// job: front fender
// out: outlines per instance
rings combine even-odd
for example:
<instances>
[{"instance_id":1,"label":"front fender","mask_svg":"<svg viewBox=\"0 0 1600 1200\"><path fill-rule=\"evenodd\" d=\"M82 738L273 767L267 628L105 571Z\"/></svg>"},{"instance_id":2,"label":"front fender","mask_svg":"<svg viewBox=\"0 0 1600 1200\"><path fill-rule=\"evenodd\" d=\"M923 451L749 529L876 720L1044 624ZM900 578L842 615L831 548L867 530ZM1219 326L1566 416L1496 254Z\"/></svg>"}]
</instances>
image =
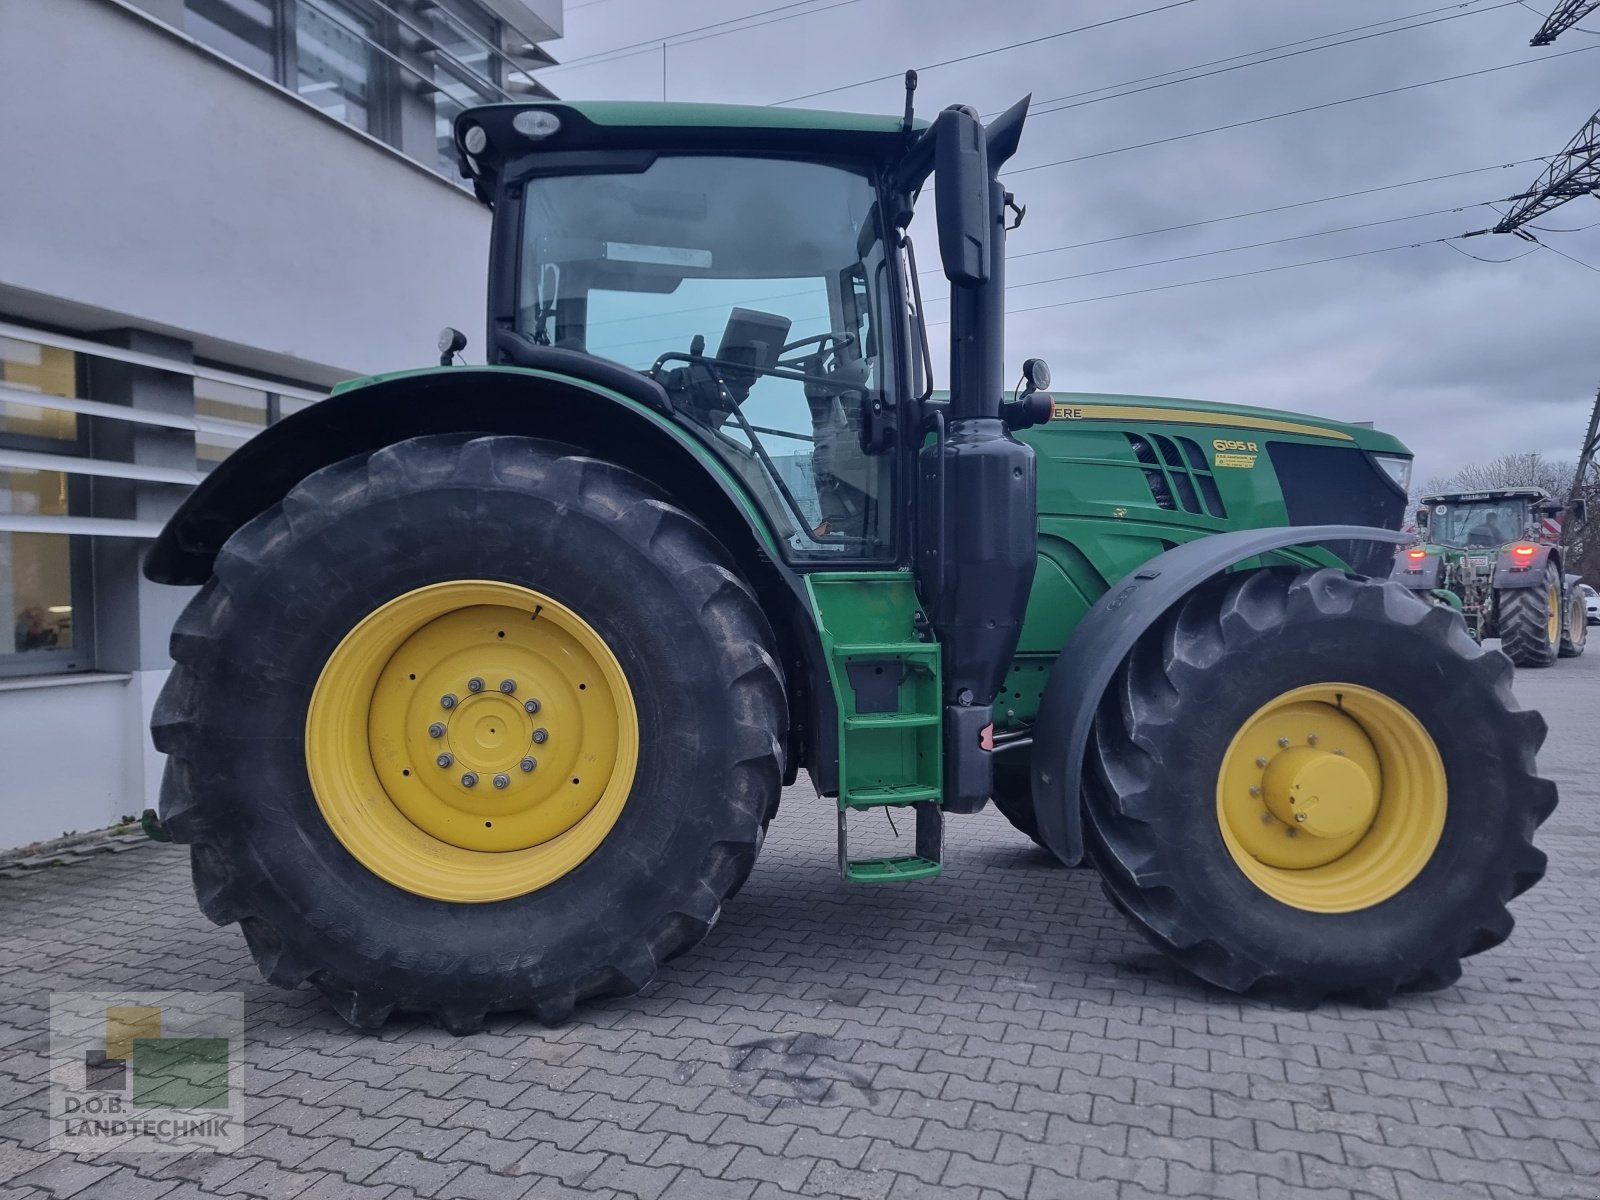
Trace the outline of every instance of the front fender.
<instances>
[{"instance_id":1,"label":"front fender","mask_svg":"<svg viewBox=\"0 0 1600 1200\"><path fill-rule=\"evenodd\" d=\"M1341 540L1399 543L1405 536L1393 530L1339 525L1284 527L1235 531L1196 539L1157 556L1106 592L1076 627L1055 661L1041 702L1035 727L1032 760L1032 797L1040 837L1063 862L1075 865L1083 856L1082 818L1079 785L1087 743L1098 704L1114 673L1138 640L1174 603L1210 577L1251 558L1276 550Z\"/></svg>"},{"instance_id":2,"label":"front fender","mask_svg":"<svg viewBox=\"0 0 1600 1200\"><path fill-rule=\"evenodd\" d=\"M244 524L282 500L298 482L320 468L416 436L456 432L515 434L566 442L629 467L669 488L683 506L695 510L697 489L712 508L732 509L767 552L777 552L771 533L745 490L692 436L662 415L667 398L655 382L632 371L622 380L613 365L581 354L572 357L609 371L603 382L562 371L516 367L437 367L362 380L260 432L211 472L168 521L145 560L145 576L160 584L203 584L223 543Z\"/></svg>"},{"instance_id":3,"label":"front fender","mask_svg":"<svg viewBox=\"0 0 1600 1200\"><path fill-rule=\"evenodd\" d=\"M1498 590L1536 587L1544 585L1547 565L1554 555L1559 571L1560 559L1554 546L1520 542L1500 549L1497 557L1492 586ZM1524 548L1532 546L1534 553L1527 555L1516 555L1515 550L1518 545Z\"/></svg>"}]
</instances>

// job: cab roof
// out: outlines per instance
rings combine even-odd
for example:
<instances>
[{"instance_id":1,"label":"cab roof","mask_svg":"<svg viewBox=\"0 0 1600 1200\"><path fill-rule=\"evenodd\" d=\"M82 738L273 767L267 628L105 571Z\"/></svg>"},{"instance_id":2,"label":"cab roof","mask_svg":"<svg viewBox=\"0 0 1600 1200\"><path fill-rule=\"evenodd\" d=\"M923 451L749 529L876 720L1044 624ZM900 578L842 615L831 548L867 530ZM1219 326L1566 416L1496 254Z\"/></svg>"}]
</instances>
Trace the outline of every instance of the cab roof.
<instances>
[{"instance_id":1,"label":"cab roof","mask_svg":"<svg viewBox=\"0 0 1600 1200\"><path fill-rule=\"evenodd\" d=\"M507 159L537 152L615 150L722 150L827 155L892 159L902 155L913 135L928 127L926 120L913 120L909 134L901 117L820 110L723 104L625 101L540 101L476 106L460 114L455 121L455 144L466 160L465 134L472 126L480 126L488 136L488 148L472 156L480 166L468 173L478 177ZM545 137L530 137L513 126L517 115L531 111L546 112L557 118L559 126Z\"/></svg>"}]
</instances>

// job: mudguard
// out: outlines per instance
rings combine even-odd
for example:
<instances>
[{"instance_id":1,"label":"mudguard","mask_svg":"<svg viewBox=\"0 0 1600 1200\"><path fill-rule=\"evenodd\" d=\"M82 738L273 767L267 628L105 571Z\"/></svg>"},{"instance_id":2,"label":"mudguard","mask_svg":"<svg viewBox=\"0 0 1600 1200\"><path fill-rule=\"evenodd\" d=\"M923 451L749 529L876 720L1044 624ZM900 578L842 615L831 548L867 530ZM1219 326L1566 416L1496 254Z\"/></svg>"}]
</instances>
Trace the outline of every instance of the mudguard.
<instances>
[{"instance_id":1,"label":"mudguard","mask_svg":"<svg viewBox=\"0 0 1600 1200\"><path fill-rule=\"evenodd\" d=\"M1544 585L1547 564L1556 548L1546 544L1519 542L1503 548L1498 553L1492 585L1496 590L1526 588ZM1532 545L1533 553L1528 555L1516 555L1515 547L1527 548ZM1560 561L1558 555L1557 562L1559 570Z\"/></svg>"},{"instance_id":2,"label":"mudguard","mask_svg":"<svg viewBox=\"0 0 1600 1200\"><path fill-rule=\"evenodd\" d=\"M1429 592L1439 587L1443 568L1443 556L1429 550L1422 558L1412 558L1409 552L1417 547L1400 547L1396 552L1390 578L1411 590Z\"/></svg>"},{"instance_id":3,"label":"mudguard","mask_svg":"<svg viewBox=\"0 0 1600 1200\"><path fill-rule=\"evenodd\" d=\"M1107 591L1075 628L1057 658L1045 690L1034 729L1032 764L1032 795L1040 838L1065 864L1074 865L1083 857L1080 795L1077 782L1081 777L1086 747L1098 704L1114 673L1137 641L1173 604L1211 576L1251 558L1275 550L1340 540L1399 543L1405 536L1395 531L1361 526L1331 525L1280 527L1237 531L1199 538L1161 554Z\"/></svg>"}]
</instances>

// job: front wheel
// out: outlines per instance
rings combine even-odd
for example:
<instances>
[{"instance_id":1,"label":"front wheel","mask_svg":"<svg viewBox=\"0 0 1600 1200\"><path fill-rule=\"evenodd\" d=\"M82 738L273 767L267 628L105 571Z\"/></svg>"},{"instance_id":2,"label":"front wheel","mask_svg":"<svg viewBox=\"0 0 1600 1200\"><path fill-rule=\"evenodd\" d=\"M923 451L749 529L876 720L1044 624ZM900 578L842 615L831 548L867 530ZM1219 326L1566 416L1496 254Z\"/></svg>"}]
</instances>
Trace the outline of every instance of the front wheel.
<instances>
[{"instance_id":1,"label":"front wheel","mask_svg":"<svg viewBox=\"0 0 1600 1200\"><path fill-rule=\"evenodd\" d=\"M1581 656L1586 648L1587 634L1587 618L1585 597L1574 587L1569 596L1566 607L1566 615L1561 637L1559 656L1565 658L1573 658Z\"/></svg>"},{"instance_id":2,"label":"front wheel","mask_svg":"<svg viewBox=\"0 0 1600 1200\"><path fill-rule=\"evenodd\" d=\"M1201 978L1232 991L1260 993L1304 1006L1338 994L1378 1003L1397 991L1443 987L1459 977L1461 959L1500 943L1513 927L1506 903L1541 878L1546 860L1530 838L1555 805L1555 785L1534 775L1534 756L1546 730L1539 715L1517 710L1507 659L1476 646L1458 617L1417 600L1396 585L1326 571L1273 570L1219 577L1190 594L1138 643L1115 677L1096 718L1085 781L1086 841L1110 897L1152 942Z\"/></svg>"},{"instance_id":3,"label":"front wheel","mask_svg":"<svg viewBox=\"0 0 1600 1200\"><path fill-rule=\"evenodd\" d=\"M529 438L425 437L321 469L232 537L173 633L174 669L152 722L157 746L170 755L160 812L175 841L191 843L196 896L214 922L238 922L265 978L286 987L310 979L352 1025L375 1027L395 1008L427 1012L455 1033L475 1030L489 1011L524 1009L555 1023L586 997L633 992L651 980L659 963L699 941L752 867L781 784L786 704L769 628L754 597L705 528L629 471Z\"/></svg>"}]
</instances>

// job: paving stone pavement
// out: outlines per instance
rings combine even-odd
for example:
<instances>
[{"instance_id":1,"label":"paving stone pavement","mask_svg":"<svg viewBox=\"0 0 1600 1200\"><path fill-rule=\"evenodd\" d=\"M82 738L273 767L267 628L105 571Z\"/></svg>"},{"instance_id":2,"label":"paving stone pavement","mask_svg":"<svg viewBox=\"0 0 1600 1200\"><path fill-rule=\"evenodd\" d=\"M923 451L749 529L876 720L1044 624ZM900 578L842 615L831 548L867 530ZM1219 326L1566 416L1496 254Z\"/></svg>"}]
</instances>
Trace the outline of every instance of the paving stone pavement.
<instances>
[{"instance_id":1,"label":"paving stone pavement","mask_svg":"<svg viewBox=\"0 0 1600 1200\"><path fill-rule=\"evenodd\" d=\"M311 991L283 992L260 983L236 929L211 927L194 909L184 851L160 845L0 882L0 1195L90 1198L291 1197L369 1200L626 1196L650 1200L749 1200L787 1196L1020 1198L1279 1197L1600 1198L1600 723L1600 653L1519 678L1518 689L1553 725L1541 768L1560 783L1564 800L1538 840L1553 859L1547 881L1514 905L1519 925L1510 942L1471 961L1459 986L1373 1010L1335 1004L1308 1014L1242 1001L1181 976L1129 932L1087 871L1058 869L993 813L951 819L947 875L905 888L845 888L833 874L833 813L803 785L790 791L753 877L704 945L668 966L643 996L590 1006L559 1030L508 1017L463 1040L406 1019L371 1037L348 1032ZM73 1157L49 1151L43 1114L49 990L241 990L246 998L247 1144L235 1155Z\"/></svg>"}]
</instances>

